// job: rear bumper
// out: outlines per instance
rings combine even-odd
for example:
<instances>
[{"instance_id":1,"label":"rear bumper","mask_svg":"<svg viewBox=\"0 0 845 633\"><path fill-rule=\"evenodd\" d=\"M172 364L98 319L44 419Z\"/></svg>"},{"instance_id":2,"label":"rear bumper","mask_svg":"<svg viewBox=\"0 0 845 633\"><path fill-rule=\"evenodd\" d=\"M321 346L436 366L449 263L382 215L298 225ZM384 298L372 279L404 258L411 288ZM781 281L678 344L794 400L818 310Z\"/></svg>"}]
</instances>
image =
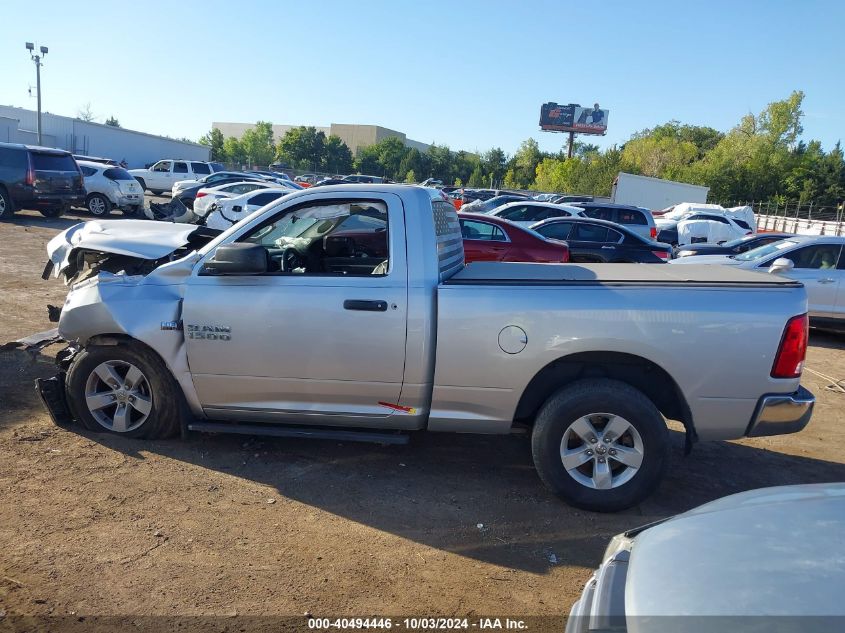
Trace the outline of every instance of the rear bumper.
<instances>
[{"instance_id":1,"label":"rear bumper","mask_svg":"<svg viewBox=\"0 0 845 633\"><path fill-rule=\"evenodd\" d=\"M23 208L41 209L44 208L54 208L60 206L84 206L86 197L84 193L80 194L39 194L37 193L30 198L17 201L18 207Z\"/></svg>"},{"instance_id":2,"label":"rear bumper","mask_svg":"<svg viewBox=\"0 0 845 633\"><path fill-rule=\"evenodd\" d=\"M791 394L779 394L763 396L760 400L746 432L746 436L753 437L787 434L798 432L807 426L811 417L816 397L806 388L799 386L798 390Z\"/></svg>"}]
</instances>

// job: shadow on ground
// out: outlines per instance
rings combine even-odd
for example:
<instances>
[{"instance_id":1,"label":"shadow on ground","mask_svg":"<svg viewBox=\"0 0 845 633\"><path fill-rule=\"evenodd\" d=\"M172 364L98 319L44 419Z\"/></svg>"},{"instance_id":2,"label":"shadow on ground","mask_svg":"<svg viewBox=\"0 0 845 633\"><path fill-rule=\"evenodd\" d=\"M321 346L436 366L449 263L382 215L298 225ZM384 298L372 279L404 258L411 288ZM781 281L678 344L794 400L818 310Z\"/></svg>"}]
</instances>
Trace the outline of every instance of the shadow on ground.
<instances>
[{"instance_id":1,"label":"shadow on ground","mask_svg":"<svg viewBox=\"0 0 845 633\"><path fill-rule=\"evenodd\" d=\"M667 477L656 493L638 507L616 514L596 514L571 508L548 493L533 470L528 435L484 436L418 433L407 446L382 446L331 441L194 434L187 440L147 442L81 431L77 426L72 431L134 460L155 459L160 456L209 471L226 474L273 488L278 495L376 529L434 548L509 568L544 574L555 560L587 568L595 567L611 535L671 515L732 493L768 486L845 480L845 464L767 450L764 442L720 442L697 444L691 456L683 457L683 435L673 430L671 462ZM51 357L18 350L0 353L0 425L5 426L32 419L36 412L45 415L31 385L35 377L53 374Z\"/></svg>"}]
</instances>

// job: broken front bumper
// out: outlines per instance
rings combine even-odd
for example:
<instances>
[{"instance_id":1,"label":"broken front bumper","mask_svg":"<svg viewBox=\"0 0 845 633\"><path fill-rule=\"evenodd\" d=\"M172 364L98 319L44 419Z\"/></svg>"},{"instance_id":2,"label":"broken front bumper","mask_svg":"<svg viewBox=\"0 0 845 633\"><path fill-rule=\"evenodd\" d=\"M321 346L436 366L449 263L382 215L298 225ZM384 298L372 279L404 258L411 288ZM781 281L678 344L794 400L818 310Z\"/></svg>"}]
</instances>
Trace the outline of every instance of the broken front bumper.
<instances>
[{"instance_id":1,"label":"broken front bumper","mask_svg":"<svg viewBox=\"0 0 845 633\"><path fill-rule=\"evenodd\" d=\"M815 396L806 388L799 386L798 390L791 394L783 394L769 395L762 397L746 432L746 436L755 437L795 433L802 430L809 423L815 402Z\"/></svg>"},{"instance_id":2,"label":"broken front bumper","mask_svg":"<svg viewBox=\"0 0 845 633\"><path fill-rule=\"evenodd\" d=\"M79 352L79 348L73 344L56 353L56 362L59 368L59 374L49 378L37 378L35 382L36 391L54 423L59 426L66 427L71 425L74 419L67 402L65 384L66 371L73 357Z\"/></svg>"}]
</instances>

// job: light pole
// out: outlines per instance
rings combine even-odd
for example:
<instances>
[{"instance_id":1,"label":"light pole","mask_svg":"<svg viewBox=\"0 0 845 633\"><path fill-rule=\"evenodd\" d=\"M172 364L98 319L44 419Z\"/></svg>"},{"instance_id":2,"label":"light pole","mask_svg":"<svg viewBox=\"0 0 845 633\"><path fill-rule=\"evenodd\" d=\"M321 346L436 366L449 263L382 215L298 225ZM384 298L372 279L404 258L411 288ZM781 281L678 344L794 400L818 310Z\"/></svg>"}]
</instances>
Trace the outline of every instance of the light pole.
<instances>
[{"instance_id":1,"label":"light pole","mask_svg":"<svg viewBox=\"0 0 845 633\"><path fill-rule=\"evenodd\" d=\"M39 46L40 55L34 52L34 44L31 42L27 42L26 46L36 67L37 81L37 130L38 144L42 145L41 102L40 68L43 64L42 59L48 52L48 48L45 46Z\"/></svg>"}]
</instances>

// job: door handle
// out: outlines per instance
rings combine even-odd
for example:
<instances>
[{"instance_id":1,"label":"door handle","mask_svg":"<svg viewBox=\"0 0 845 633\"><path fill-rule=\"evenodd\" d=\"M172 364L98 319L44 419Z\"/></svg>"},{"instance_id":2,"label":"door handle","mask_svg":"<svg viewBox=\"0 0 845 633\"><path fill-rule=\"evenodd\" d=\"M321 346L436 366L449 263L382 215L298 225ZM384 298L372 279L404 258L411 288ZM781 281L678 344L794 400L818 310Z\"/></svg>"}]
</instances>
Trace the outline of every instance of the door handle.
<instances>
[{"instance_id":1,"label":"door handle","mask_svg":"<svg viewBox=\"0 0 845 633\"><path fill-rule=\"evenodd\" d=\"M615 249L615 246L604 245L600 248L605 249L611 249L611 250Z\"/></svg>"},{"instance_id":2,"label":"door handle","mask_svg":"<svg viewBox=\"0 0 845 633\"><path fill-rule=\"evenodd\" d=\"M821 284L825 284L834 283L836 279L830 278L822 278L817 280Z\"/></svg>"},{"instance_id":3,"label":"door handle","mask_svg":"<svg viewBox=\"0 0 845 633\"><path fill-rule=\"evenodd\" d=\"M387 302L380 300L345 300L343 306L345 310L372 311L378 311L383 312L387 311Z\"/></svg>"}]
</instances>

